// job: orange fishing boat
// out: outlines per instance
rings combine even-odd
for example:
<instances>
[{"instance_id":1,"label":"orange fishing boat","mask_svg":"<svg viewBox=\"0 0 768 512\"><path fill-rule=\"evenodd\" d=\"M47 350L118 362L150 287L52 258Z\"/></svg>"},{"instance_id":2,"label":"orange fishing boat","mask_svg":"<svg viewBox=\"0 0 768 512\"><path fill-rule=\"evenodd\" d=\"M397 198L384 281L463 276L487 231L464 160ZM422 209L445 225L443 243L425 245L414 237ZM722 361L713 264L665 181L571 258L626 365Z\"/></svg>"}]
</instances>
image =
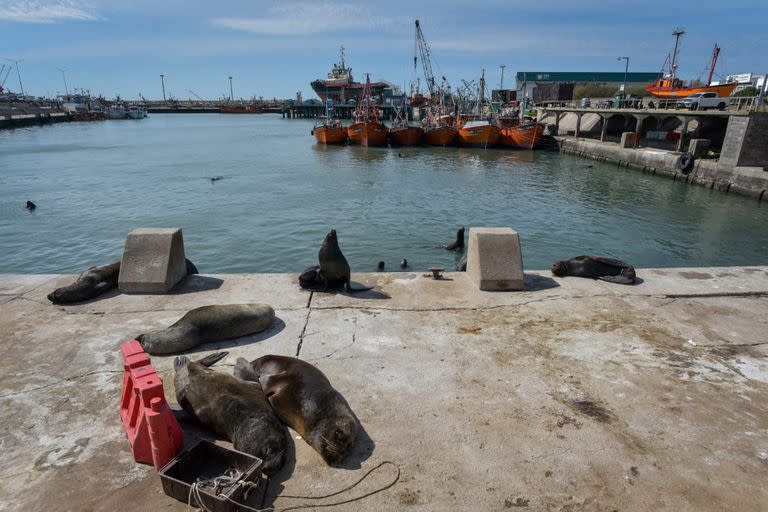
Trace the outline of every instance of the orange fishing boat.
<instances>
[{"instance_id":1,"label":"orange fishing boat","mask_svg":"<svg viewBox=\"0 0 768 512\"><path fill-rule=\"evenodd\" d=\"M422 139L423 131L421 127L408 125L408 103L406 102L403 109L399 108L396 109L396 119L394 120L390 129L390 144L393 146L410 146L420 144Z\"/></svg>"},{"instance_id":2,"label":"orange fishing boat","mask_svg":"<svg viewBox=\"0 0 768 512\"><path fill-rule=\"evenodd\" d=\"M409 146L421 144L422 137L424 132L422 128L420 127L406 125L404 126L393 126L390 131L391 146Z\"/></svg>"},{"instance_id":3,"label":"orange fishing boat","mask_svg":"<svg viewBox=\"0 0 768 512\"><path fill-rule=\"evenodd\" d=\"M332 118L331 100L326 98L326 116L324 122L320 125L316 125L311 132L315 137L318 143L325 144L342 144L346 142L347 132L341 121Z\"/></svg>"},{"instance_id":4,"label":"orange fishing boat","mask_svg":"<svg viewBox=\"0 0 768 512\"><path fill-rule=\"evenodd\" d=\"M457 135L457 130L453 126L446 125L442 126L437 126L427 127L424 131L424 141L427 145L436 146L448 146L454 143Z\"/></svg>"},{"instance_id":5,"label":"orange fishing boat","mask_svg":"<svg viewBox=\"0 0 768 512\"><path fill-rule=\"evenodd\" d=\"M493 146L498 142L500 135L500 129L496 126L487 121L470 121L464 124L458 131L458 140L460 144L464 146L485 148Z\"/></svg>"},{"instance_id":6,"label":"orange fishing boat","mask_svg":"<svg viewBox=\"0 0 768 512\"><path fill-rule=\"evenodd\" d=\"M314 128L312 132L318 143L325 144L345 144L347 136L347 131L338 120L332 120Z\"/></svg>"},{"instance_id":7,"label":"orange fishing boat","mask_svg":"<svg viewBox=\"0 0 768 512\"><path fill-rule=\"evenodd\" d=\"M699 92L714 92L721 97L729 97L739 83L735 82L723 84L712 84L712 80L720 50L716 43L712 55L707 85L693 85L685 86L684 82L676 76L681 36L685 33L683 29L677 28L672 32L676 37L675 47L672 54L668 55L662 67L661 76L655 83L647 86L646 90L655 96L662 98L679 98L686 97ZM664 68L669 61L669 68L666 74Z\"/></svg>"},{"instance_id":8,"label":"orange fishing boat","mask_svg":"<svg viewBox=\"0 0 768 512\"><path fill-rule=\"evenodd\" d=\"M350 143L366 146L385 146L387 141L388 129L379 119L379 109L375 104L371 96L370 78L366 74L366 82L363 94L360 102L355 110L353 117L354 121L348 128L347 131Z\"/></svg>"},{"instance_id":9,"label":"orange fishing boat","mask_svg":"<svg viewBox=\"0 0 768 512\"><path fill-rule=\"evenodd\" d=\"M540 123L525 123L500 128L500 132L499 143L503 146L524 149L535 149L540 143L544 133L544 125Z\"/></svg>"}]
</instances>

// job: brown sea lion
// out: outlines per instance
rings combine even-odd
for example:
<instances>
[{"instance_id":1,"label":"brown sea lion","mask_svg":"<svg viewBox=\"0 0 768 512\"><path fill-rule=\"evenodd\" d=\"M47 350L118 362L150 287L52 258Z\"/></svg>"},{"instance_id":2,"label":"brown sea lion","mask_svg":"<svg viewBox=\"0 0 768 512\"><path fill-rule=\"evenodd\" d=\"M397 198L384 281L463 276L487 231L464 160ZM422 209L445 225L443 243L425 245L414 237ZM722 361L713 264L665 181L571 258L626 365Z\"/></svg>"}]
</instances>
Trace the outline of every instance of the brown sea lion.
<instances>
[{"instance_id":1,"label":"brown sea lion","mask_svg":"<svg viewBox=\"0 0 768 512\"><path fill-rule=\"evenodd\" d=\"M236 338L260 332L270 327L275 319L275 313L272 307L266 304L232 304L230 305L212 305L196 308L188 312L180 319L168 328L139 335L136 338L146 352L153 355L179 353L201 344Z\"/></svg>"},{"instance_id":2,"label":"brown sea lion","mask_svg":"<svg viewBox=\"0 0 768 512\"><path fill-rule=\"evenodd\" d=\"M301 435L323 458L328 464L335 464L344 460L352 451L358 431L358 422L346 401L332 386L323 373L313 365L296 358L272 355L267 355L250 362L242 358L238 358L234 372L237 377L246 380L259 382L263 391L269 402L281 420Z\"/></svg>"},{"instance_id":3,"label":"brown sea lion","mask_svg":"<svg viewBox=\"0 0 768 512\"><path fill-rule=\"evenodd\" d=\"M327 234L319 251L318 256L320 269L319 270L319 277L323 285L326 290L340 287L348 292L366 291L372 289L372 287L358 288L352 288L351 283L351 270L348 262L339 248L336 230L332 228Z\"/></svg>"},{"instance_id":4,"label":"brown sea lion","mask_svg":"<svg viewBox=\"0 0 768 512\"><path fill-rule=\"evenodd\" d=\"M287 431L267 401L258 382L247 382L230 375L214 371L208 368L223 353L218 353L197 362L190 362L186 356L177 356L174 361L174 385L177 401L185 411L206 427L233 443L235 449L256 456L264 461L263 471L267 476L275 473L284 465L287 442L286 437Z\"/></svg>"},{"instance_id":5,"label":"brown sea lion","mask_svg":"<svg viewBox=\"0 0 768 512\"><path fill-rule=\"evenodd\" d=\"M461 227L457 232L456 236L456 240L452 243L448 245L444 246L445 250L454 251L461 249L463 249L465 245L464 242L465 228Z\"/></svg>"},{"instance_id":6,"label":"brown sea lion","mask_svg":"<svg viewBox=\"0 0 768 512\"><path fill-rule=\"evenodd\" d=\"M117 288L118 284L118 279L120 271L121 260L113 263L100 266L92 267L81 274L75 282L70 285L56 289L47 296L48 300L55 304L68 304L81 302L92 299L113 289ZM197 274L198 270L192 262L187 259L186 264L187 275Z\"/></svg>"},{"instance_id":7,"label":"brown sea lion","mask_svg":"<svg viewBox=\"0 0 768 512\"><path fill-rule=\"evenodd\" d=\"M636 277L636 273L634 267L630 264L617 259L583 255L566 260L557 261L551 267L551 272L558 277L571 276L592 278L620 284L634 284Z\"/></svg>"}]
</instances>

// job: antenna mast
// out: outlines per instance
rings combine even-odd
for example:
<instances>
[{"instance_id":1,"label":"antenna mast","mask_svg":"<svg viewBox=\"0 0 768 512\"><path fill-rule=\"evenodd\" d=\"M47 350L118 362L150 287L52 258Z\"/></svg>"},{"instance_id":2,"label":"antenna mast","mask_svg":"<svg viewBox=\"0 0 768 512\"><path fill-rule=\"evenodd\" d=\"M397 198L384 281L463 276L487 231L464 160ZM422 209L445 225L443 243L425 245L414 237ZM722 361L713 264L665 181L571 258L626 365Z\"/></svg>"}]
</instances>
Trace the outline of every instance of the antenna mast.
<instances>
[{"instance_id":1,"label":"antenna mast","mask_svg":"<svg viewBox=\"0 0 768 512\"><path fill-rule=\"evenodd\" d=\"M685 34L685 30L681 27L677 27L673 30L673 34L676 38L675 45L670 66L671 68L671 75L672 79L676 78L677 74L678 65L678 61L680 46L680 41L683 34Z\"/></svg>"},{"instance_id":2,"label":"antenna mast","mask_svg":"<svg viewBox=\"0 0 768 512\"><path fill-rule=\"evenodd\" d=\"M709 85L712 83L712 79L718 58L719 57L720 49L717 44L715 44L713 52L710 71L708 80L707 85Z\"/></svg>"}]
</instances>

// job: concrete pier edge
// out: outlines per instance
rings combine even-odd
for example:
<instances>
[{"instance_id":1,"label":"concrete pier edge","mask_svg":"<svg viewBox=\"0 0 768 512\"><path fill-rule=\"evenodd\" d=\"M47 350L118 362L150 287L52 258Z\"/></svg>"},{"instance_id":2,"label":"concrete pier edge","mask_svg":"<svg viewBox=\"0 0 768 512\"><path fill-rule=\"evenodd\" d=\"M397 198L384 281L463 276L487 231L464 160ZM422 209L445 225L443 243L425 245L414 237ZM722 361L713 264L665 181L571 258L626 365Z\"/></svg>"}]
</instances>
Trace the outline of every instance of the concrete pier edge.
<instances>
[{"instance_id":1,"label":"concrete pier edge","mask_svg":"<svg viewBox=\"0 0 768 512\"><path fill-rule=\"evenodd\" d=\"M343 468L331 468L292 430L288 465L266 487L267 500L250 503L256 508L297 505L278 495L323 495L344 487L384 460L393 460L402 470L401 480L390 489L337 510L504 510L523 502L530 510L763 510L768 490L763 484L768 455L768 342L764 313L768 307L768 267L637 269L640 285L624 286L589 279L553 277L549 271L526 271L524 292L480 292L465 273L446 273L445 280L434 280L418 272L353 274L353 281L377 288L354 294L306 293L296 285L297 274L221 274L189 276L168 295L127 295L114 291L97 300L73 306L54 306L44 298L53 288L72 282L72 275L0 275L0 414L4 419L0 473L0 510L184 511L186 505L165 496L154 470L133 461L117 414L123 377L118 343L145 330L165 327L196 306L261 301L274 306L277 319L272 329L254 336L202 346L189 353L195 359L223 349L230 354L213 369L230 373L237 356L251 360L269 353L301 357L319 367L348 401L364 427L354 454ZM151 361L164 380L166 395L173 404L173 356L154 356ZM363 493L391 481L392 473L373 474ZM185 423L186 442L205 434Z\"/></svg>"},{"instance_id":2,"label":"concrete pier edge","mask_svg":"<svg viewBox=\"0 0 768 512\"><path fill-rule=\"evenodd\" d=\"M676 166L681 153L650 148L620 148L616 143L557 136L555 138L562 153L603 162L615 163L619 166L639 170L643 172L666 177L686 183L698 185L724 192L755 198L761 201L768 198L768 172L756 167L736 167L720 165L716 160L696 159L694 167L689 173L684 173Z\"/></svg>"}]
</instances>

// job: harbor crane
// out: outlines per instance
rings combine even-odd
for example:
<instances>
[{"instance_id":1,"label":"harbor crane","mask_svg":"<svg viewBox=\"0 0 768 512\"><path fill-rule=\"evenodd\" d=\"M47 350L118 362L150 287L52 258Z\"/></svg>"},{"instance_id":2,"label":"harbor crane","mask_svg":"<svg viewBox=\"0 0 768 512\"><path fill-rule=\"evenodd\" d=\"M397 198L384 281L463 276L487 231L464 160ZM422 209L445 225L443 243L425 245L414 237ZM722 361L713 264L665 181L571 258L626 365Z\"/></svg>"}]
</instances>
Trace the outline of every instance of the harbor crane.
<instances>
[{"instance_id":1,"label":"harbor crane","mask_svg":"<svg viewBox=\"0 0 768 512\"><path fill-rule=\"evenodd\" d=\"M193 95L199 100L202 101L206 101L202 98L196 93L192 90L191 89L187 89L187 92L191 93Z\"/></svg>"},{"instance_id":2,"label":"harbor crane","mask_svg":"<svg viewBox=\"0 0 768 512\"><path fill-rule=\"evenodd\" d=\"M430 50L422 31L418 18L415 22L415 45L421 58L422 66L425 78L426 84L431 96L435 97L436 88L434 75L432 69L430 55ZM415 50L414 55L414 71L417 66L417 55Z\"/></svg>"}]
</instances>

